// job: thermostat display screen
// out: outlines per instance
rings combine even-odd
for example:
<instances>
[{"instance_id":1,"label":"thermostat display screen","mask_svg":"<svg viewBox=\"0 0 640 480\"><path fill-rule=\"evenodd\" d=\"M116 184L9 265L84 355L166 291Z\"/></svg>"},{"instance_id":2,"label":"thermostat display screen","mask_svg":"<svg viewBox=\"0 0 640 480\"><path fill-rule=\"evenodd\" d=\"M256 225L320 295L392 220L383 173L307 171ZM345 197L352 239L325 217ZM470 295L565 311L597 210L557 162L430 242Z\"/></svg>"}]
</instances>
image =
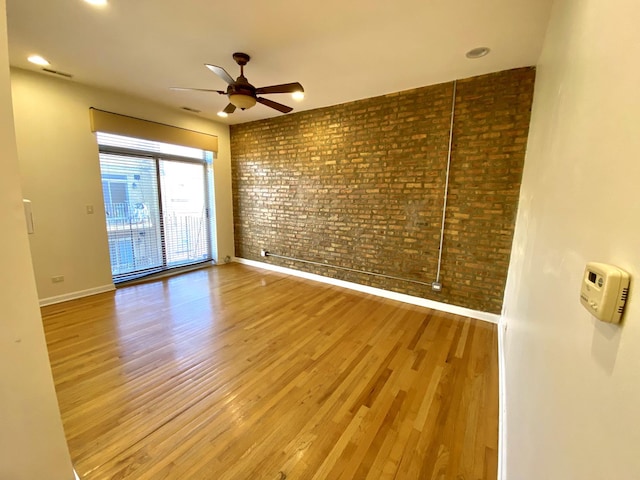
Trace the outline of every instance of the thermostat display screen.
<instances>
[{"instance_id":1,"label":"thermostat display screen","mask_svg":"<svg viewBox=\"0 0 640 480\"><path fill-rule=\"evenodd\" d=\"M593 272L589 272L588 275L588 277L589 281L595 284L596 282L597 274Z\"/></svg>"}]
</instances>

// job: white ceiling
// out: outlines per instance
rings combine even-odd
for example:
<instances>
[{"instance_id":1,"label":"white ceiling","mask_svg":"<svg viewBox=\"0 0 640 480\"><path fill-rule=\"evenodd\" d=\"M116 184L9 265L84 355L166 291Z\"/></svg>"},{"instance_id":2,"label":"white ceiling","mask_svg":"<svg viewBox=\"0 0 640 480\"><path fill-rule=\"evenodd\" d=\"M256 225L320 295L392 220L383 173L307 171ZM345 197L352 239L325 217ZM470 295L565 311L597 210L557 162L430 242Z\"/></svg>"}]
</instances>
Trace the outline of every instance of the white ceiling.
<instances>
[{"instance_id":1,"label":"white ceiling","mask_svg":"<svg viewBox=\"0 0 640 480\"><path fill-rule=\"evenodd\" d=\"M121 91L177 108L185 106L201 110L199 115L230 124L283 115L260 104L243 112L238 110L224 121L215 115L228 103L226 97L213 93L170 91L171 86L226 89L226 84L205 67L206 63L222 66L235 78L240 71L230 55L238 50L253 57L245 69L246 78L256 87L299 81L305 88L306 98L298 103L285 94L265 96L294 107L294 111L307 110L506 69L537 64L552 0L325 0L321 1L263 0L226 1L208 0L113 0L105 7L98 8L79 0L7 0L10 61L13 66L34 70L41 68L27 62L27 56L36 53L48 59L52 69L72 74L74 81ZM479 46L491 47L491 53L484 58L468 60L464 52Z\"/></svg>"}]
</instances>

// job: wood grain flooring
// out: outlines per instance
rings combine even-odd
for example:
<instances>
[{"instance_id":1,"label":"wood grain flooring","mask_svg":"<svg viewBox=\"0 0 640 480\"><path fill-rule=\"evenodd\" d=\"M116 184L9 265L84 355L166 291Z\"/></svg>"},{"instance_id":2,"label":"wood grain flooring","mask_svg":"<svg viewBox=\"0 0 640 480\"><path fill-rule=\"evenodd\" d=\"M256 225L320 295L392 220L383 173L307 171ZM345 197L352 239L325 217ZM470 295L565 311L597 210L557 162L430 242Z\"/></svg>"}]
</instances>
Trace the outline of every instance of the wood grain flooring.
<instances>
[{"instance_id":1,"label":"wood grain flooring","mask_svg":"<svg viewBox=\"0 0 640 480\"><path fill-rule=\"evenodd\" d=\"M498 383L496 327L490 324L237 264L228 264L43 308L43 318L59 403L72 459L82 480L123 479L308 480L387 479L496 479L497 459Z\"/></svg>"}]
</instances>

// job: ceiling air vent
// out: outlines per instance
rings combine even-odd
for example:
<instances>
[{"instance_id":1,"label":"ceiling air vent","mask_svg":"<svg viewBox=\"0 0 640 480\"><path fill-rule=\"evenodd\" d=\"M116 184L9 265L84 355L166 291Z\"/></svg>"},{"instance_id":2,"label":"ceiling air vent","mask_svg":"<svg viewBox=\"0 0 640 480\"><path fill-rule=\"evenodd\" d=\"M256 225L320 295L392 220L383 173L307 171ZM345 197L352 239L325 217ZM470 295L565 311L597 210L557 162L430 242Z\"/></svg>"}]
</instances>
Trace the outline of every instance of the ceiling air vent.
<instances>
[{"instance_id":1,"label":"ceiling air vent","mask_svg":"<svg viewBox=\"0 0 640 480\"><path fill-rule=\"evenodd\" d=\"M73 75L67 73L54 70L46 68L43 68L42 70L48 73L49 73L63 77L69 79L73 78Z\"/></svg>"}]
</instances>

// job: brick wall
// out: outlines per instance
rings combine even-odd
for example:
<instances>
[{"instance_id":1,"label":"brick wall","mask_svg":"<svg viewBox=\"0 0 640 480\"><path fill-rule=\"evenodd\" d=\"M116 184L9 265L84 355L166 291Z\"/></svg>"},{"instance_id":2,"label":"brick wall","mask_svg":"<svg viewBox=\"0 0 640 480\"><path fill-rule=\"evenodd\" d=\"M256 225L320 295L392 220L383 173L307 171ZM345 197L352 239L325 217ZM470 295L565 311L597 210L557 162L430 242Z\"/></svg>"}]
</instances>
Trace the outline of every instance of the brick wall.
<instances>
[{"instance_id":1,"label":"brick wall","mask_svg":"<svg viewBox=\"0 0 640 480\"><path fill-rule=\"evenodd\" d=\"M483 311L500 313L509 259L529 123L535 72L531 67L458 80L448 203L441 271L442 292L433 292L430 286L436 275L444 193L453 83L430 86L369 99L232 126L231 139L236 256L261 261ZM259 256L262 248L276 254L327 264L320 266ZM331 265L407 279L413 282L335 269Z\"/></svg>"}]
</instances>

